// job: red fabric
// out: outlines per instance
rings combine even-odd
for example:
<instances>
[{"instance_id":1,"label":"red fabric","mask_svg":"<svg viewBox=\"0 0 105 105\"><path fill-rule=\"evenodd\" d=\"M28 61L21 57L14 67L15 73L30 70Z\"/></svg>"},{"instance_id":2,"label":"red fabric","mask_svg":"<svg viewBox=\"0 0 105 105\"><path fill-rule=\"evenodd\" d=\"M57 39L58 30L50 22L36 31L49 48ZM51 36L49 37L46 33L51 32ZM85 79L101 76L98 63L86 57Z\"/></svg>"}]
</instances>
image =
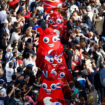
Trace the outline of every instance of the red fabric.
<instances>
[{"instance_id":1,"label":"red fabric","mask_svg":"<svg viewBox=\"0 0 105 105\"><path fill-rule=\"evenodd\" d=\"M31 17L31 12L28 12L27 14L23 16L26 20L27 19Z\"/></svg>"},{"instance_id":2,"label":"red fabric","mask_svg":"<svg viewBox=\"0 0 105 105\"><path fill-rule=\"evenodd\" d=\"M67 22L64 18L59 12L55 11L52 13L51 13L47 22L48 26L54 29L59 31L61 37L62 35L63 37L63 35L65 32L67 27L66 24ZM60 21L60 23L57 22ZM51 22L52 20L52 24Z\"/></svg>"},{"instance_id":3,"label":"red fabric","mask_svg":"<svg viewBox=\"0 0 105 105\"><path fill-rule=\"evenodd\" d=\"M54 84L56 84L56 87L58 82L59 84L59 82L56 78L54 79L55 78L51 79L52 76L50 75L49 74L50 78L48 77L46 80L45 78L41 86L38 98L38 102L42 104L39 105L44 105L44 104L43 100L47 97L51 97L51 100L49 101L53 102L56 101L54 102L59 102L63 104L63 105L67 105L63 96L63 92L62 91L61 85L58 86L61 88L61 89L57 89L57 88L54 90L51 89L51 85ZM45 89L44 90L42 86L44 82L46 85L47 83L47 88ZM50 92L49 94L48 90L49 88Z\"/></svg>"},{"instance_id":4,"label":"red fabric","mask_svg":"<svg viewBox=\"0 0 105 105\"><path fill-rule=\"evenodd\" d=\"M69 71L67 67L66 68L64 64L61 64L57 66L56 70L58 77L59 80L61 81L62 85L67 84L67 80L70 82L71 81L73 77L71 73ZM60 77L60 74L63 73L66 75L64 77Z\"/></svg>"},{"instance_id":5,"label":"red fabric","mask_svg":"<svg viewBox=\"0 0 105 105\"><path fill-rule=\"evenodd\" d=\"M70 73L67 67L64 66L66 65L61 64L59 65L58 65L56 69L58 77L59 80L62 85L62 88L64 96L68 99L71 99L71 95L72 93L68 85L69 85L69 83L73 78L72 74ZM61 77L61 73L64 73L66 75L63 77Z\"/></svg>"},{"instance_id":6,"label":"red fabric","mask_svg":"<svg viewBox=\"0 0 105 105\"><path fill-rule=\"evenodd\" d=\"M60 0L41 0L43 3L44 8L48 14L51 10L57 10L58 8L62 8L62 1Z\"/></svg>"},{"instance_id":7,"label":"red fabric","mask_svg":"<svg viewBox=\"0 0 105 105\"><path fill-rule=\"evenodd\" d=\"M9 7L15 9L16 8L16 4L21 0L14 0L10 2L9 3Z\"/></svg>"},{"instance_id":8,"label":"red fabric","mask_svg":"<svg viewBox=\"0 0 105 105\"><path fill-rule=\"evenodd\" d=\"M42 67L40 66L44 64L40 62L43 61L44 61L45 57L44 59L45 55L48 55L51 51L56 50L60 53L63 52L63 46L59 40L58 41L58 36L57 35L55 31L54 33L54 30L50 28L46 28L44 31L40 29L36 30L39 31L40 34L39 39L39 44L37 52L37 58L36 63L38 67ZM47 38L49 40L48 43L45 43L44 40L45 39ZM56 38L57 40L55 41L52 39Z\"/></svg>"},{"instance_id":9,"label":"red fabric","mask_svg":"<svg viewBox=\"0 0 105 105\"><path fill-rule=\"evenodd\" d=\"M18 63L19 65L23 63L23 61L22 60L18 60Z\"/></svg>"}]
</instances>

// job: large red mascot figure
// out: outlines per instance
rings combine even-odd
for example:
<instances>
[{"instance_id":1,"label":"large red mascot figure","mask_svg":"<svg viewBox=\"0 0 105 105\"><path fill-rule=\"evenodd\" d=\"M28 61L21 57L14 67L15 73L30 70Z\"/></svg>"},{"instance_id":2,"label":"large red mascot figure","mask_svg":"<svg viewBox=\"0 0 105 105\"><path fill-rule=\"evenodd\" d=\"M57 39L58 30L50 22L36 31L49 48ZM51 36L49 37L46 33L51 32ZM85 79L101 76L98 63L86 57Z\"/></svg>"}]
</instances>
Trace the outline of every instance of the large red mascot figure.
<instances>
[{"instance_id":1,"label":"large red mascot figure","mask_svg":"<svg viewBox=\"0 0 105 105\"><path fill-rule=\"evenodd\" d=\"M57 10L59 8L64 8L66 3L66 0L41 0L43 4L45 10L48 14L51 10Z\"/></svg>"},{"instance_id":2,"label":"large red mascot figure","mask_svg":"<svg viewBox=\"0 0 105 105\"><path fill-rule=\"evenodd\" d=\"M39 43L37 53L37 58L36 63L38 67L43 68L43 64L44 66L43 62L44 63L45 55L49 55L53 50L56 50L61 53L63 52L63 46L60 41L59 37L56 33L55 31L54 33L54 30L50 28L46 28L44 31L41 29L37 29L37 30L39 33L40 34L39 39Z\"/></svg>"},{"instance_id":3,"label":"large red mascot figure","mask_svg":"<svg viewBox=\"0 0 105 105\"><path fill-rule=\"evenodd\" d=\"M51 73L49 73L49 74L44 80L41 86L38 98L38 105L67 105L63 96L62 88L61 87L61 83L60 85L58 78L57 80L57 76Z\"/></svg>"}]
</instances>

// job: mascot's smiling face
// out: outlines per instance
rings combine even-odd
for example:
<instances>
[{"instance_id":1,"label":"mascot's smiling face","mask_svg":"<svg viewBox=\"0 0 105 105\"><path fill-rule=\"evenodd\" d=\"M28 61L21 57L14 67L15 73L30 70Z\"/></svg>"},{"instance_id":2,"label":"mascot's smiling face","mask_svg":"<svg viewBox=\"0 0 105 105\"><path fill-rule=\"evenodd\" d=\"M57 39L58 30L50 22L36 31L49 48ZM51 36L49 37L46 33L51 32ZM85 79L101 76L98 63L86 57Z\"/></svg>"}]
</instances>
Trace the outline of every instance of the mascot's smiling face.
<instances>
[{"instance_id":1,"label":"mascot's smiling face","mask_svg":"<svg viewBox=\"0 0 105 105\"><path fill-rule=\"evenodd\" d=\"M55 93L56 91L60 91L58 90L62 88L58 85L61 85L55 81L51 82L52 81L46 81L46 80L41 84L43 85L41 85L43 90L44 90L47 95L49 95L53 94L53 91Z\"/></svg>"},{"instance_id":2,"label":"mascot's smiling face","mask_svg":"<svg viewBox=\"0 0 105 105\"><path fill-rule=\"evenodd\" d=\"M62 63L63 57L62 59L63 53L63 51L60 55L56 55L56 53L54 56L50 55L45 55L45 63L49 65L52 65L55 69L57 65ZM52 52L53 52L53 51L52 50Z\"/></svg>"},{"instance_id":3,"label":"mascot's smiling face","mask_svg":"<svg viewBox=\"0 0 105 105\"><path fill-rule=\"evenodd\" d=\"M65 21L63 17L59 12L55 11L52 13L51 13L47 21L46 20L46 25L47 23L49 28L50 27L57 30L59 32L59 36L62 32L62 35L65 31L66 27L66 19Z\"/></svg>"},{"instance_id":4,"label":"mascot's smiling face","mask_svg":"<svg viewBox=\"0 0 105 105\"><path fill-rule=\"evenodd\" d=\"M57 28L59 25L64 24L64 19L60 13L55 11L54 12L50 14L50 16L48 20L48 23L50 27Z\"/></svg>"},{"instance_id":5,"label":"mascot's smiling face","mask_svg":"<svg viewBox=\"0 0 105 105\"><path fill-rule=\"evenodd\" d=\"M38 102L39 101L46 99L48 97L51 99L53 99L53 102L57 102L59 100L65 101L64 100L62 89L61 87L62 87L58 79L57 80L57 75L51 72L50 71L44 80L41 86L38 98Z\"/></svg>"}]
</instances>

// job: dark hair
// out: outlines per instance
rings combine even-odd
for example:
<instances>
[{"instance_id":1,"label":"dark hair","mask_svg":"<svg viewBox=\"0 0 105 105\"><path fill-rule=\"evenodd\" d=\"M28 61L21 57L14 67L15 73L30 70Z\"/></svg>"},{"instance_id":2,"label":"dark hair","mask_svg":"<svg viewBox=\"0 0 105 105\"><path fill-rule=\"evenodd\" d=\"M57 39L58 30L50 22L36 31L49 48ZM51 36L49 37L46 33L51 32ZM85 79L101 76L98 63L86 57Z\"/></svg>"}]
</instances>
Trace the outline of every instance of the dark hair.
<instances>
[{"instance_id":1,"label":"dark hair","mask_svg":"<svg viewBox=\"0 0 105 105\"><path fill-rule=\"evenodd\" d=\"M18 67L17 70L17 72L22 72L23 70L23 68L22 67Z\"/></svg>"},{"instance_id":2,"label":"dark hair","mask_svg":"<svg viewBox=\"0 0 105 105\"><path fill-rule=\"evenodd\" d=\"M16 80L16 75L14 75L16 74L12 75L12 80Z\"/></svg>"},{"instance_id":3,"label":"dark hair","mask_svg":"<svg viewBox=\"0 0 105 105\"><path fill-rule=\"evenodd\" d=\"M3 10L6 8L7 4L5 3L1 4L2 11Z\"/></svg>"},{"instance_id":4,"label":"dark hair","mask_svg":"<svg viewBox=\"0 0 105 105\"><path fill-rule=\"evenodd\" d=\"M16 56L17 52L13 52L13 56Z\"/></svg>"},{"instance_id":5,"label":"dark hair","mask_svg":"<svg viewBox=\"0 0 105 105\"><path fill-rule=\"evenodd\" d=\"M13 67L13 63L11 62L9 62L9 68Z\"/></svg>"}]
</instances>

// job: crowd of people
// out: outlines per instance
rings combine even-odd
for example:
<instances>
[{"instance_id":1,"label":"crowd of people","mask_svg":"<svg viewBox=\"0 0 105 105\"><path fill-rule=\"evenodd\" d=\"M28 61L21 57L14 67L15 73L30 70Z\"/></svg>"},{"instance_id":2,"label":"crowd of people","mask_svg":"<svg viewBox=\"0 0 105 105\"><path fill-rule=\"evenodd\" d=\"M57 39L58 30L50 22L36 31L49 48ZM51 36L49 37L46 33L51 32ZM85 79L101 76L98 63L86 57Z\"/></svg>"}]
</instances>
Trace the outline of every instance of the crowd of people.
<instances>
[{"instance_id":1,"label":"crowd of people","mask_svg":"<svg viewBox=\"0 0 105 105\"><path fill-rule=\"evenodd\" d=\"M37 67L36 62L39 36L41 35L37 32L37 28L40 27L44 30L49 26L45 23L50 15L45 10L43 6L43 2L39 0L0 0L0 105L37 105L37 99L38 95L41 85L41 76L42 72L41 68ZM58 10L60 12L67 22L66 24L67 28L66 31L66 35L62 41L63 47L64 45L65 58L69 71L73 75L73 79L67 83L69 83L69 87L71 91L71 95L70 99L65 99L69 105L104 105L105 99L105 41L105 0L67 0L65 8L63 10L62 8ZM41 63L41 59L40 60Z\"/></svg>"}]
</instances>

